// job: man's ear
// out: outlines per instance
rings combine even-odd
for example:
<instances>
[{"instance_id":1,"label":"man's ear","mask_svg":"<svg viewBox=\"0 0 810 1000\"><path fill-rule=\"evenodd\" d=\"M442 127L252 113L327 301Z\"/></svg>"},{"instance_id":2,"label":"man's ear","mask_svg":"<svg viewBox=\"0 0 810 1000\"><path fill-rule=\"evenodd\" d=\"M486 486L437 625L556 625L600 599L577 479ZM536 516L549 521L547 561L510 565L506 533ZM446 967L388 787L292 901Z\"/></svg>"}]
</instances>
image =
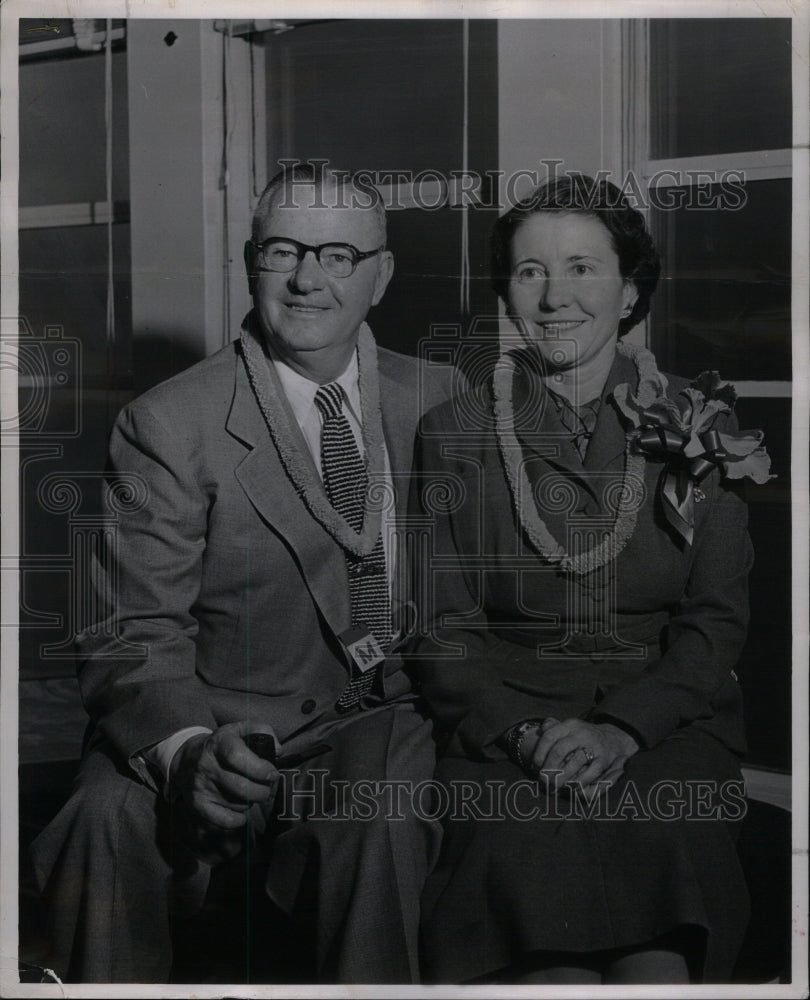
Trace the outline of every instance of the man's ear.
<instances>
[{"instance_id":1,"label":"man's ear","mask_svg":"<svg viewBox=\"0 0 810 1000\"><path fill-rule=\"evenodd\" d=\"M386 250L381 253L378 265L374 291L372 299L372 305L377 305L381 300L390 281L394 271L394 258L392 253Z\"/></svg>"},{"instance_id":2,"label":"man's ear","mask_svg":"<svg viewBox=\"0 0 810 1000\"><path fill-rule=\"evenodd\" d=\"M254 258L255 248L249 240L244 243L244 259L249 289L250 296L253 297L255 293L255 283Z\"/></svg>"}]
</instances>

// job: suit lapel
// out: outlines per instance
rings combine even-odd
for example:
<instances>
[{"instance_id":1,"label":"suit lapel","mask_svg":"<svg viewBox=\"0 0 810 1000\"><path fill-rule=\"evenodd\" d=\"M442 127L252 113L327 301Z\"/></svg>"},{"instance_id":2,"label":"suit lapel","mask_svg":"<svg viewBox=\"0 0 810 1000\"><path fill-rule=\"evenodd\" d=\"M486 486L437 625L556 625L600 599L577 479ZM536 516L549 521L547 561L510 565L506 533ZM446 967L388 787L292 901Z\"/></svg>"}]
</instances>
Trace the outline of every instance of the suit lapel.
<instances>
[{"instance_id":1,"label":"suit lapel","mask_svg":"<svg viewBox=\"0 0 810 1000\"><path fill-rule=\"evenodd\" d=\"M618 468L623 470L626 441L626 430L612 397L613 392L617 385L627 381L634 391L637 385L637 374L632 360L617 352L602 393L597 422L585 458L584 465L587 470L593 471Z\"/></svg>"},{"instance_id":2,"label":"suit lapel","mask_svg":"<svg viewBox=\"0 0 810 1000\"><path fill-rule=\"evenodd\" d=\"M349 626L350 617L345 558L340 547L307 510L283 467L248 381L241 357L237 356L234 396L226 425L227 431L252 448L235 470L236 477L257 512L286 542L295 555L308 589L333 631L339 633ZM294 419L290 413L292 444L311 462L307 447ZM281 392L279 397L286 408L286 400ZM276 391L276 382L271 379L272 388Z\"/></svg>"}]
</instances>

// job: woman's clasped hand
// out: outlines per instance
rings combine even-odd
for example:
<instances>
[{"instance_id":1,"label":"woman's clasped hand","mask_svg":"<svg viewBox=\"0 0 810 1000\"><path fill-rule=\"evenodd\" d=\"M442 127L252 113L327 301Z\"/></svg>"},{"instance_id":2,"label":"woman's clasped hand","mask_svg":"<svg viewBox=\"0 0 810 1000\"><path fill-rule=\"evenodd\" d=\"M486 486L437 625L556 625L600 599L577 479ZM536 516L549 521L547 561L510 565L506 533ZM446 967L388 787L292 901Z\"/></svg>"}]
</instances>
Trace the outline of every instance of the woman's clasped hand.
<instances>
[{"instance_id":1,"label":"woman's clasped hand","mask_svg":"<svg viewBox=\"0 0 810 1000\"><path fill-rule=\"evenodd\" d=\"M521 742L521 758L526 761L526 773L538 779L546 790L554 793L575 790L589 797L603 793L616 782L623 772L626 761L638 750L638 744L632 736L610 723L593 724L576 717L560 721L550 717L525 733Z\"/></svg>"}]
</instances>

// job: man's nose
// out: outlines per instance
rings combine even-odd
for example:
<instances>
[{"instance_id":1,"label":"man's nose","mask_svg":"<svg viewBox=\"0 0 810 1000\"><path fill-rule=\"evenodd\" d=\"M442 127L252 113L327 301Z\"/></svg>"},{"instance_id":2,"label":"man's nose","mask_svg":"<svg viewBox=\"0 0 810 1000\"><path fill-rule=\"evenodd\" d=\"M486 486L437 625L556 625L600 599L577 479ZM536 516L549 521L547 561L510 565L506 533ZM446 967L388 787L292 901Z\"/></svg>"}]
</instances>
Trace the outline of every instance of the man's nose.
<instances>
[{"instance_id":1,"label":"man's nose","mask_svg":"<svg viewBox=\"0 0 810 1000\"><path fill-rule=\"evenodd\" d=\"M296 267L290 274L289 284L295 289L303 292L322 287L325 278L325 274L313 251L308 250L299 261Z\"/></svg>"},{"instance_id":2,"label":"man's nose","mask_svg":"<svg viewBox=\"0 0 810 1000\"><path fill-rule=\"evenodd\" d=\"M572 288L570 280L565 276L548 276L543 283L540 298L540 308L546 311L556 311L572 303Z\"/></svg>"}]
</instances>

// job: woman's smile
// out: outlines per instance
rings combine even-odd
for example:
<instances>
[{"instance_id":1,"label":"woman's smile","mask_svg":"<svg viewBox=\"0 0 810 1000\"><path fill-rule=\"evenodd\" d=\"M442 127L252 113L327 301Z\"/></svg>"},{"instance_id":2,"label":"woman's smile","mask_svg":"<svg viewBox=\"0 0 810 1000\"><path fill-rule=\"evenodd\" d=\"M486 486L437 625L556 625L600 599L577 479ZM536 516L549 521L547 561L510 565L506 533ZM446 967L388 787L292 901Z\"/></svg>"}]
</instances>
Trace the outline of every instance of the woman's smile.
<instances>
[{"instance_id":1,"label":"woman's smile","mask_svg":"<svg viewBox=\"0 0 810 1000\"><path fill-rule=\"evenodd\" d=\"M553 336L576 328L582 325L586 320L578 319L580 320L536 320L535 325L541 328L547 334Z\"/></svg>"}]
</instances>

